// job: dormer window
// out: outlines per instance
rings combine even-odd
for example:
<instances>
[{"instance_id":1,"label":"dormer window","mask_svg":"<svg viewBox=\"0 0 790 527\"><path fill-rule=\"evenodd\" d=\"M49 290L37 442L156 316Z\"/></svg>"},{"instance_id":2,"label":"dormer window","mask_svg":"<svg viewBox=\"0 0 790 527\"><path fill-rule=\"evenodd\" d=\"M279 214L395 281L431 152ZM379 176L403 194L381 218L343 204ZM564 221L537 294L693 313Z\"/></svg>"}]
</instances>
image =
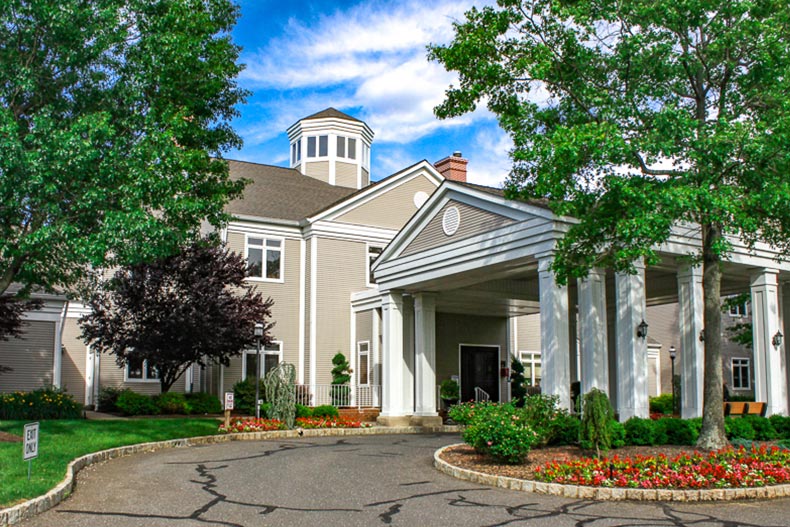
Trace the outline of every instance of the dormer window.
<instances>
[{"instance_id":1,"label":"dormer window","mask_svg":"<svg viewBox=\"0 0 790 527\"><path fill-rule=\"evenodd\" d=\"M307 137L307 158L324 157L328 156L328 135L323 135L321 136L313 136Z\"/></svg>"},{"instance_id":2,"label":"dormer window","mask_svg":"<svg viewBox=\"0 0 790 527\"><path fill-rule=\"evenodd\" d=\"M298 164L301 160L301 141L297 141L291 144L291 151L292 165Z\"/></svg>"},{"instance_id":3,"label":"dormer window","mask_svg":"<svg viewBox=\"0 0 790 527\"><path fill-rule=\"evenodd\" d=\"M348 138L343 136L337 136L337 158L345 158L353 160L357 159L356 158L356 139L352 138Z\"/></svg>"}]
</instances>

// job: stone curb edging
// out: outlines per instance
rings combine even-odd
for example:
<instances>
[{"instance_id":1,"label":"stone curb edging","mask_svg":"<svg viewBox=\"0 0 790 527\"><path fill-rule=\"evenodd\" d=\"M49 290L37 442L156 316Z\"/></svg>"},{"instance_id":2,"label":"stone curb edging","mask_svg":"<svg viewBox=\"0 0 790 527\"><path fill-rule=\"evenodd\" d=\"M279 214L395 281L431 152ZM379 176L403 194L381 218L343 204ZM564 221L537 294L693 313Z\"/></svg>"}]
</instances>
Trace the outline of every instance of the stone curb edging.
<instances>
[{"instance_id":1,"label":"stone curb edging","mask_svg":"<svg viewBox=\"0 0 790 527\"><path fill-rule=\"evenodd\" d=\"M457 427L448 426L432 427L408 426L410 427L379 427L348 429L336 428L314 429L303 429L301 437L298 430L235 433L187 438L137 444L119 447L88 454L75 459L69 463L66 472L66 477L54 488L45 494L9 508L0 509L0 527L12 525L46 511L57 505L72 493L77 473L84 468L96 463L140 453L149 453L164 449L213 444L236 441L251 441L321 437L367 435L384 435L450 432L457 432Z\"/></svg>"},{"instance_id":2,"label":"stone curb edging","mask_svg":"<svg viewBox=\"0 0 790 527\"><path fill-rule=\"evenodd\" d=\"M786 497L790 496L790 484L761 487L714 489L688 490L658 489L643 489L596 487L548 483L488 474L454 466L440 458L441 454L447 449L459 446L463 443L443 447L434 453L434 466L440 471L455 478L489 486L539 494L551 495L574 499L582 499L606 501L620 501L624 500L641 501L693 502L722 501L745 499L762 499Z\"/></svg>"}]
</instances>

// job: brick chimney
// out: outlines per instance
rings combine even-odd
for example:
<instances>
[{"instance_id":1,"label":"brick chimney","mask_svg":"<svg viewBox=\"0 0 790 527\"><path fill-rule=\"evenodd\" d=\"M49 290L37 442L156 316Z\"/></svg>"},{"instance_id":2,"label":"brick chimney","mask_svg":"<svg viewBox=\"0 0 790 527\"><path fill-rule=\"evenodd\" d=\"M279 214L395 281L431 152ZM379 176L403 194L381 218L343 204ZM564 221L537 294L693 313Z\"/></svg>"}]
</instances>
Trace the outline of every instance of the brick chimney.
<instances>
[{"instance_id":1,"label":"brick chimney","mask_svg":"<svg viewBox=\"0 0 790 527\"><path fill-rule=\"evenodd\" d=\"M447 179L463 182L467 182L467 168L468 160L462 157L461 151L455 151L452 155L434 163L435 168Z\"/></svg>"}]
</instances>

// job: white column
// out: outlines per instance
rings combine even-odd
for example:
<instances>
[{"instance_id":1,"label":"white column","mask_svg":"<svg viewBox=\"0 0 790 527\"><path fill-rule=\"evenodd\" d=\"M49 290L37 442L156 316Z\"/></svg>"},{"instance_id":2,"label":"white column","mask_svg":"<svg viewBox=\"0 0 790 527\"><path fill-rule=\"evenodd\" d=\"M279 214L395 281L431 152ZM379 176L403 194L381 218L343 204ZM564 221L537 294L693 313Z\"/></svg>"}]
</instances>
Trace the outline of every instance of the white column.
<instances>
[{"instance_id":1,"label":"white column","mask_svg":"<svg viewBox=\"0 0 790 527\"><path fill-rule=\"evenodd\" d=\"M404 379L406 375L406 365L404 360L403 325L403 296L398 290L382 293L382 326L383 331L382 362L382 408L381 415L387 417L403 416L408 415L403 390Z\"/></svg>"},{"instance_id":2,"label":"white column","mask_svg":"<svg viewBox=\"0 0 790 527\"><path fill-rule=\"evenodd\" d=\"M372 356L371 360L373 365L372 370L372 384L375 386L381 386L381 349L380 342L381 338L380 331L380 326L381 312L378 308L373 310L372 315L372 344L371 350ZM377 407L380 403L380 392L374 389L373 396L373 405Z\"/></svg>"},{"instance_id":3,"label":"white column","mask_svg":"<svg viewBox=\"0 0 790 527\"><path fill-rule=\"evenodd\" d=\"M609 394L607 320L605 270L599 269L592 269L586 278L578 281L578 290L580 333L581 361L581 394L586 393L595 387Z\"/></svg>"},{"instance_id":4,"label":"white column","mask_svg":"<svg viewBox=\"0 0 790 527\"><path fill-rule=\"evenodd\" d=\"M414 298L411 296L403 296L403 358L405 366L402 389L404 400L404 406L407 410L407 414L413 414L415 407L415 347L414 334L415 330L414 323Z\"/></svg>"},{"instance_id":5,"label":"white column","mask_svg":"<svg viewBox=\"0 0 790 527\"><path fill-rule=\"evenodd\" d=\"M558 395L560 407L570 409L569 322L568 295L568 287L557 285L554 275L550 269L551 257L547 256L539 260L540 317L542 374L541 386L543 394Z\"/></svg>"},{"instance_id":6,"label":"white column","mask_svg":"<svg viewBox=\"0 0 790 527\"><path fill-rule=\"evenodd\" d=\"M681 418L692 418L702 416L703 402L704 372L704 342L700 341L699 336L704 326L704 302L703 297L702 270L700 266L693 267L686 265L679 269L677 277L678 283L680 348L678 354L680 361L679 368L681 391Z\"/></svg>"},{"instance_id":7,"label":"white column","mask_svg":"<svg viewBox=\"0 0 790 527\"><path fill-rule=\"evenodd\" d=\"M633 416L645 418L649 416L647 343L646 339L637 336L637 328L644 319L646 310L644 266L637 263L637 274L616 273L615 278L616 311L617 317L615 322L616 338L617 386L617 401L620 421L623 422Z\"/></svg>"},{"instance_id":8,"label":"white column","mask_svg":"<svg viewBox=\"0 0 790 527\"><path fill-rule=\"evenodd\" d=\"M780 318L778 288L778 270L766 269L753 275L751 281L755 392L756 401L767 403L767 415L788 413L785 364L783 359L784 349L784 338L781 346L775 346L773 340L780 328Z\"/></svg>"},{"instance_id":9,"label":"white column","mask_svg":"<svg viewBox=\"0 0 790 527\"><path fill-rule=\"evenodd\" d=\"M434 293L417 293L414 300L415 330L415 416L437 416L436 391L436 372L435 307L436 301Z\"/></svg>"}]
</instances>

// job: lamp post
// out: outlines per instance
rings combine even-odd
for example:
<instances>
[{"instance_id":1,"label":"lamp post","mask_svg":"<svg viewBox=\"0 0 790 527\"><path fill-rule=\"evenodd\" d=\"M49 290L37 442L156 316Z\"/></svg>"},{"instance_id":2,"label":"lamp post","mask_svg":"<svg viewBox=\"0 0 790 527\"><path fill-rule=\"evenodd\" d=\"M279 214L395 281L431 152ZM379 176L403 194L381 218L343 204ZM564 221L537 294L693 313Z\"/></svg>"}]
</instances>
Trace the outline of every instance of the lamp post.
<instances>
[{"instance_id":1,"label":"lamp post","mask_svg":"<svg viewBox=\"0 0 790 527\"><path fill-rule=\"evenodd\" d=\"M675 360L677 356L677 352L675 346L670 346L669 351L669 356L671 360L671 374L672 396L672 410L674 415L676 408L676 400L675 377Z\"/></svg>"},{"instance_id":2,"label":"lamp post","mask_svg":"<svg viewBox=\"0 0 790 527\"><path fill-rule=\"evenodd\" d=\"M256 374L255 397L255 411L256 419L260 419L260 389L261 353L261 341L264 331L264 327L262 323L256 323L254 327L254 334L256 341L256 347L257 351L256 356Z\"/></svg>"}]
</instances>

